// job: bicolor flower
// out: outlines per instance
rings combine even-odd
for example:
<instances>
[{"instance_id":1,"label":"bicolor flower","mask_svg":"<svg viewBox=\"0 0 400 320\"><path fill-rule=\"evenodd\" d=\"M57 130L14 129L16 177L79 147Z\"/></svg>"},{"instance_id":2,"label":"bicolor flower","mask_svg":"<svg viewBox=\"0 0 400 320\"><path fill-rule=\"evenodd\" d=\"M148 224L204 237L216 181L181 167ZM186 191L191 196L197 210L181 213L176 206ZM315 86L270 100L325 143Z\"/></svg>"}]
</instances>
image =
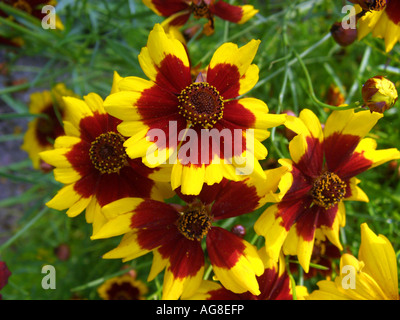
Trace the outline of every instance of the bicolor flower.
<instances>
[{"instance_id":1,"label":"bicolor flower","mask_svg":"<svg viewBox=\"0 0 400 320\"><path fill-rule=\"evenodd\" d=\"M362 97L364 102L364 106L369 108L372 113L373 111L382 113L387 110L391 108L396 102L398 98L398 93L396 87L393 82L382 76L374 76L366 81L362 88Z\"/></svg>"},{"instance_id":2,"label":"bicolor flower","mask_svg":"<svg viewBox=\"0 0 400 320\"><path fill-rule=\"evenodd\" d=\"M242 181L223 180L218 184L204 187L198 196L190 196L177 192L185 204L170 204L149 199L133 198L125 198L105 206L102 210L109 220L91 239L98 239L124 235L118 247L105 254L102 258L111 259L122 258L125 262L153 251L153 263L148 279L150 281L165 268L162 299L176 299L193 295L200 285L204 274L205 263L203 245L205 245L210 263L217 279L228 289L236 293L250 292L255 295L261 294L256 277L261 275L264 269L256 248L245 240L217 225L220 220L239 216L253 211L268 201L277 200L274 192L285 168L278 168L266 172L268 183L262 183L249 177Z\"/></svg>"},{"instance_id":3,"label":"bicolor flower","mask_svg":"<svg viewBox=\"0 0 400 320\"><path fill-rule=\"evenodd\" d=\"M123 275L106 280L103 284L98 287L97 291L100 297L104 300L144 300L146 295L148 291L147 285L130 274L128 273Z\"/></svg>"},{"instance_id":4,"label":"bicolor flower","mask_svg":"<svg viewBox=\"0 0 400 320\"><path fill-rule=\"evenodd\" d=\"M340 263L340 268L341 272L337 275L334 281L323 280L317 283L319 289L312 292L306 299L315 300L340 300L344 299L349 300L400 300L398 281L398 270L396 254L390 241L383 235L377 235L370 229L366 223L361 224L361 243L358 255L358 259L352 255L347 253L342 255Z\"/></svg>"},{"instance_id":5,"label":"bicolor flower","mask_svg":"<svg viewBox=\"0 0 400 320\"><path fill-rule=\"evenodd\" d=\"M265 249L261 248L259 251L260 258L262 259L264 266L264 273L256 278L259 284L260 291L260 295L255 295L249 292L241 293L235 293L225 288L218 282L208 280L204 280L196 293L188 299L193 300L293 300L292 284L288 274L285 269L285 262L282 255L281 256L278 263L273 261L267 257ZM302 299L307 293L306 288L301 286L296 286L296 299Z\"/></svg>"},{"instance_id":6,"label":"bicolor flower","mask_svg":"<svg viewBox=\"0 0 400 320\"><path fill-rule=\"evenodd\" d=\"M43 6L50 5L54 7L58 2L55 0L3 0L4 3L15 8L25 12L39 20L41 20L46 17L48 11L42 11ZM62 23L60 18L56 15L56 26L55 24L56 29L63 30L64 26ZM0 17L6 17L10 19L14 19L14 17L9 15L7 12L0 10Z\"/></svg>"},{"instance_id":7,"label":"bicolor flower","mask_svg":"<svg viewBox=\"0 0 400 320\"><path fill-rule=\"evenodd\" d=\"M281 159L279 163L288 168L288 172L283 176L279 186L281 193L281 199L279 203L271 205L260 217L255 224L255 229L258 234L264 236L267 251L270 256L277 259L282 248L285 255L297 255L299 262L307 273L316 236L322 240L326 238L342 251L342 246L339 239L339 227L345 225L345 211L344 200L363 201L368 201L368 197L357 185L360 181L355 177L360 173L391 160L400 158L400 152L395 148L380 150L376 150L377 144L373 138L363 138L373 127L383 114L367 111L354 112L354 109L335 111L330 115L323 129L317 116L311 110L303 109L298 118L289 116L285 125L298 134L290 141L289 148L291 159Z\"/></svg>"},{"instance_id":8,"label":"bicolor flower","mask_svg":"<svg viewBox=\"0 0 400 320\"><path fill-rule=\"evenodd\" d=\"M384 1L370 1L374 4L368 8L369 12L358 5L355 6L357 14L364 10L364 15L358 19L357 29L359 41L367 35L372 32L372 36L375 37L384 39L386 52L391 51L396 43L400 40L400 2L397 0L388 0Z\"/></svg>"},{"instance_id":9,"label":"bicolor flower","mask_svg":"<svg viewBox=\"0 0 400 320\"><path fill-rule=\"evenodd\" d=\"M41 160L39 156L40 152L53 149L54 142L56 138L64 134L62 122L66 117L65 103L62 98L64 96L70 96L77 97L77 95L72 91L66 88L65 84L59 83L52 88L51 91L47 90L40 92L32 93L30 97L29 110L30 113L37 116L28 124L28 128L24 136L24 140L21 148L27 152L35 169L46 166Z\"/></svg>"},{"instance_id":10,"label":"bicolor flower","mask_svg":"<svg viewBox=\"0 0 400 320\"><path fill-rule=\"evenodd\" d=\"M141 163L141 159L130 159L126 154L123 145L126 139L116 130L120 121L106 113L103 107L103 99L95 93L90 93L82 100L72 97L64 97L65 102L68 113L68 121L63 122L66 135L56 138L53 150L45 151L40 153L41 158L47 163L55 167L54 172L55 179L64 185L53 198L47 203L49 207L60 210L69 209L65 212L70 218L76 216L86 209L86 218L89 223L93 223L94 230L105 222L104 217L101 212L101 207L120 198L132 196L145 197L155 197L159 199L171 196L172 190L168 192L168 186L163 183L157 183L151 179L153 172L158 170L151 169ZM113 88L114 93L116 82L120 80L119 75L115 73Z\"/></svg>"},{"instance_id":11,"label":"bicolor flower","mask_svg":"<svg viewBox=\"0 0 400 320\"><path fill-rule=\"evenodd\" d=\"M176 1L160 0L143 0L144 4L159 15L168 18L166 24L177 26L184 26L192 14L197 19L204 18L208 20L207 24L205 26L205 34L212 34L214 30L214 17L216 16L224 20L239 24L242 24L246 22L255 15L258 11L251 5L236 6L230 4L225 1L205 0L194 0L190 1L180 0Z\"/></svg>"},{"instance_id":12,"label":"bicolor flower","mask_svg":"<svg viewBox=\"0 0 400 320\"><path fill-rule=\"evenodd\" d=\"M132 158L141 157L148 166L155 167L163 163L173 164L171 181L173 189L180 187L183 194L199 194L204 183L210 185L220 182L223 178L239 180L241 175L253 173L263 176L263 171L258 161L266 157L268 149L260 142L269 136L268 128L280 125L287 119L285 115L268 114L268 107L263 101L253 98L237 98L250 90L258 80L258 66L251 64L261 41L253 40L239 49L234 43L226 43L215 52L205 73L200 73L196 80L192 81L190 60L183 44L177 40L169 37L160 25L156 24L149 36L147 44L140 52L139 61L144 72L150 80L134 77L127 77L119 82L120 92L111 95L104 101L107 112L123 121L118 127L119 133L129 137L124 144L128 156Z\"/></svg>"}]
</instances>

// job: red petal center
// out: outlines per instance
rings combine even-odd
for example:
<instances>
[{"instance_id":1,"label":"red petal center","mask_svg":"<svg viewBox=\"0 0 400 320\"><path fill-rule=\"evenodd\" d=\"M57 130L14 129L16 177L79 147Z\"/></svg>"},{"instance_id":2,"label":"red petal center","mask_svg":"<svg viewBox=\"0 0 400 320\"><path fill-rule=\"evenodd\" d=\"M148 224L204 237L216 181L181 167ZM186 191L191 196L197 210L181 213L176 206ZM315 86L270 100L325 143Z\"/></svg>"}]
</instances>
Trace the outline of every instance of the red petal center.
<instances>
[{"instance_id":1,"label":"red petal center","mask_svg":"<svg viewBox=\"0 0 400 320\"><path fill-rule=\"evenodd\" d=\"M205 82L201 82L197 83L193 83L182 90L178 98L180 103L179 107L180 111L179 113L183 115L189 122L195 125L199 125L204 128L212 128L218 120L222 119L224 106L222 98L216 88Z\"/></svg>"},{"instance_id":2,"label":"red petal center","mask_svg":"<svg viewBox=\"0 0 400 320\"><path fill-rule=\"evenodd\" d=\"M332 207L341 201L344 197L346 193L346 183L341 180L335 173L325 172L315 180L313 186L311 190L311 194L313 198L313 203L323 208L328 209Z\"/></svg>"},{"instance_id":3,"label":"red petal center","mask_svg":"<svg viewBox=\"0 0 400 320\"><path fill-rule=\"evenodd\" d=\"M102 134L95 139L92 143L89 151L89 155L92 162L96 169L103 173L112 173L117 172L125 165L126 157L126 153L123 146L124 138L120 134L113 132L108 132Z\"/></svg>"}]
</instances>

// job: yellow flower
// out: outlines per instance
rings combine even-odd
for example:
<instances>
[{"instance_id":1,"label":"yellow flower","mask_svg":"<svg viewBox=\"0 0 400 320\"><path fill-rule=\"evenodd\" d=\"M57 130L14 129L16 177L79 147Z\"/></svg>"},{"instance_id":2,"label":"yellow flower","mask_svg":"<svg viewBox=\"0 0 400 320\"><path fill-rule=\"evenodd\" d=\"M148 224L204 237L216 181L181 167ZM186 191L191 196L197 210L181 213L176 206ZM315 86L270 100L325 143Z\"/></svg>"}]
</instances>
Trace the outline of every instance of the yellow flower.
<instances>
[{"instance_id":1,"label":"yellow flower","mask_svg":"<svg viewBox=\"0 0 400 320\"><path fill-rule=\"evenodd\" d=\"M143 300L145 299L144 295L148 293L148 288L142 281L135 279L135 277L128 273L121 276L116 277L109 279L102 284L97 290L100 297L105 300Z\"/></svg>"},{"instance_id":2,"label":"yellow flower","mask_svg":"<svg viewBox=\"0 0 400 320\"><path fill-rule=\"evenodd\" d=\"M364 10L365 14L358 20L358 40L362 39L371 32L373 37L382 38L385 40L385 44L386 52L391 51L396 43L400 40L400 2L397 0L387 0L385 8L383 3L375 7L370 7L370 11L366 11L358 5L355 6L357 14ZM376 1L375 2L380 3L383 1Z\"/></svg>"},{"instance_id":3,"label":"yellow flower","mask_svg":"<svg viewBox=\"0 0 400 320\"><path fill-rule=\"evenodd\" d=\"M120 121L105 112L103 105L103 99L95 93L89 93L83 100L72 97L64 97L68 118L63 122L66 135L56 138L54 145L54 149L41 152L40 156L42 160L54 167L54 179L64 185L58 192L46 205L54 209L61 210L67 209L66 214L70 217L75 217L85 210L87 223L92 223L94 231L105 223L108 218L102 214L101 209L104 205L124 197L139 197L163 199L172 196L169 183L152 181L151 176L157 169L150 169L142 163L140 159L131 159L127 157L123 144L126 139L116 130ZM117 90L117 84L122 78L115 72L111 93Z\"/></svg>"},{"instance_id":4,"label":"yellow flower","mask_svg":"<svg viewBox=\"0 0 400 320\"><path fill-rule=\"evenodd\" d=\"M54 140L59 136L64 135L64 130L61 121L66 118L65 109L65 104L62 98L64 96L71 96L78 97L75 93L67 89L63 83L59 83L50 90L52 91L45 90L45 91L33 93L30 97L29 112L35 115L42 115L42 117L37 117L28 124L28 128L25 134L23 144L21 148L26 151L31 159L35 169L39 169L43 163L40 159L39 154L40 152L53 149Z\"/></svg>"},{"instance_id":5,"label":"yellow flower","mask_svg":"<svg viewBox=\"0 0 400 320\"><path fill-rule=\"evenodd\" d=\"M361 245L359 250L358 259L350 254L343 254L340 263L341 274L336 277L335 281L330 281L324 280L317 283L319 289L311 293L306 299L315 300L336 300L340 299L361 300L399 300L398 275L396 256L394 249L389 240L383 235L378 236L370 229L366 223L361 224Z\"/></svg>"},{"instance_id":6,"label":"yellow flower","mask_svg":"<svg viewBox=\"0 0 400 320\"><path fill-rule=\"evenodd\" d=\"M382 114L367 111L337 110L331 113L323 128L317 116L310 109L303 109L298 117L288 116L285 126L297 134L291 141L289 145L290 159L280 159L280 164L288 169L280 181L281 200L277 203L269 206L263 214L259 217L254 226L256 233L265 237L265 245L269 255L277 259L281 250L287 255L297 255L299 262L308 274L315 239L328 240L339 249L343 250L339 236L339 229L345 225L346 215L344 201L368 201L368 197L358 186L360 180L356 177L363 172L391 160L400 158L400 151L395 148L377 150L377 143L373 138L364 138L382 116Z\"/></svg>"},{"instance_id":7,"label":"yellow flower","mask_svg":"<svg viewBox=\"0 0 400 320\"><path fill-rule=\"evenodd\" d=\"M238 181L245 173L265 176L258 160L266 158L267 150L261 142L270 136L268 129L283 124L286 115L269 114L267 105L259 99L240 97L254 87L258 80L259 69L253 62L260 40L253 40L240 48L234 43L225 43L215 51L205 74L201 73L193 83L189 58L183 44L169 36L158 23L149 35L147 46L142 49L138 60L144 72L150 80L134 77L125 77L119 84L120 91L107 97L103 105L108 113L123 121L117 128L120 133L129 137L124 144L128 156L132 158L141 158L150 167L156 167L163 163L172 164L171 183L174 190L182 185L182 193L195 195L199 194L204 183L211 185L219 182L224 178Z\"/></svg>"},{"instance_id":8,"label":"yellow flower","mask_svg":"<svg viewBox=\"0 0 400 320\"><path fill-rule=\"evenodd\" d=\"M367 80L362 89L362 96L365 106L368 107L373 113L373 111L382 113L387 110L391 108L396 102L398 98L398 94L394 83L382 76L376 76Z\"/></svg>"}]
</instances>

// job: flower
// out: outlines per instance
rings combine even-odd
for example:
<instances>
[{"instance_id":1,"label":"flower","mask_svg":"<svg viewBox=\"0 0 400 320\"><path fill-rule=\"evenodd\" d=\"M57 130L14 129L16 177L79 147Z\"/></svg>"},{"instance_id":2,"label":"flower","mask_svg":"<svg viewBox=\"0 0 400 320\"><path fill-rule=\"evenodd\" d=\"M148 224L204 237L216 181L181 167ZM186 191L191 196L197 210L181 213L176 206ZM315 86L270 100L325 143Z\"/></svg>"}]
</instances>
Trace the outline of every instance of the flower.
<instances>
[{"instance_id":1,"label":"flower","mask_svg":"<svg viewBox=\"0 0 400 320\"><path fill-rule=\"evenodd\" d=\"M46 10L42 11L42 8L47 5L55 7L58 1L52 0L5 0L1 1L8 5L25 12L39 20L43 20L47 14ZM56 16L56 29L63 30L64 28L63 24L58 16ZM13 19L7 12L0 10L0 16Z\"/></svg>"},{"instance_id":2,"label":"flower","mask_svg":"<svg viewBox=\"0 0 400 320\"><path fill-rule=\"evenodd\" d=\"M260 295L255 295L249 292L239 293L235 293L225 288L219 283L214 281L204 280L196 293L190 297L190 300L293 300L293 296L292 285L288 274L285 269L285 262L282 254L279 260L279 264L273 261L267 257L265 249L261 248L259 251L260 258L262 259L264 266L264 273L256 278L259 284L260 291ZM307 291L305 287L297 286L296 289L296 297L300 299L305 296Z\"/></svg>"},{"instance_id":3,"label":"flower","mask_svg":"<svg viewBox=\"0 0 400 320\"><path fill-rule=\"evenodd\" d=\"M357 4L361 7L363 11L368 11L372 10L379 11L384 9L386 5L387 0L348 0L352 3Z\"/></svg>"},{"instance_id":4,"label":"flower","mask_svg":"<svg viewBox=\"0 0 400 320\"><path fill-rule=\"evenodd\" d=\"M69 209L65 212L70 218L76 216L86 209L86 218L89 223L93 223L94 230L99 227L106 221L101 211L101 207L120 198L131 196L162 198L172 196L172 191L166 183L152 181L152 173L160 169L151 169L141 163L140 159L130 159L126 154L123 145L125 138L117 130L117 126L121 121L106 113L103 107L103 99L95 93L90 93L82 100L72 97L63 97L69 114L68 121L64 121L65 136L58 137L55 141L54 150L45 151L40 153L40 157L47 163L55 167L54 172L55 180L65 185L58 192L46 205L52 208L60 210ZM119 75L115 73L112 92L116 91L116 84L120 79Z\"/></svg>"},{"instance_id":5,"label":"flower","mask_svg":"<svg viewBox=\"0 0 400 320\"><path fill-rule=\"evenodd\" d=\"M106 216L110 216L109 220L91 239L108 238L124 234L119 246L105 254L104 259L121 259L125 262L153 251L153 263L148 279L150 281L165 268L162 299L176 299L193 295L200 285L204 275L205 262L202 244L204 238L208 256L216 278L228 289L236 293L249 291L257 296L260 292L256 277L262 274L264 268L255 247L240 237L217 225L220 220L239 216L253 211L268 201L276 200L274 193L281 175L287 168L280 168L266 171L267 179L265 183L249 177L241 182L224 179L218 184L204 186L198 196L184 195L177 189L177 194L186 204L170 204L149 199L133 198L125 198L105 206L102 210Z\"/></svg>"},{"instance_id":6,"label":"flower","mask_svg":"<svg viewBox=\"0 0 400 320\"><path fill-rule=\"evenodd\" d=\"M244 175L252 173L263 176L263 171L257 159L266 158L267 150L261 142L269 136L268 128L282 124L287 116L268 114L266 103L254 98L236 98L250 90L258 80L258 67L251 63L256 53L260 41L253 40L239 49L234 43L225 43L214 54L204 76L201 72L196 81L192 82L190 63L184 45L177 40L169 38L160 25L156 24L149 36L147 46L142 49L139 58L140 65L150 81L135 77L126 77L118 83L121 91L106 97L105 108L108 113L122 120L118 128L120 133L129 137L124 144L128 156L132 158L141 157L148 166L155 167L163 163L172 164L171 182L173 190L180 186L183 194L199 194L204 183L209 185L220 182L224 178L238 180Z\"/></svg>"},{"instance_id":7,"label":"flower","mask_svg":"<svg viewBox=\"0 0 400 320\"><path fill-rule=\"evenodd\" d=\"M374 76L366 81L362 89L362 97L364 102L364 106L368 107L372 113L373 111L382 113L387 110L391 108L396 102L398 98L398 94L394 83L382 76Z\"/></svg>"},{"instance_id":8,"label":"flower","mask_svg":"<svg viewBox=\"0 0 400 320\"><path fill-rule=\"evenodd\" d=\"M29 112L34 115L40 115L29 122L27 131L24 136L24 141L21 148L27 152L32 161L33 167L37 169L45 167L39 156L40 152L53 149L54 141L59 136L64 135L64 130L62 124L62 120L66 118L65 104L62 98L64 96L70 96L77 97L77 95L72 91L66 88L65 84L59 83L52 88L51 91L46 90L41 92L34 92L30 97Z\"/></svg>"},{"instance_id":9,"label":"flower","mask_svg":"<svg viewBox=\"0 0 400 320\"><path fill-rule=\"evenodd\" d=\"M341 273L337 275L334 281L323 280L317 283L319 289L312 292L306 299L329 300L349 299L354 300L399 300L398 275L396 256L394 249L389 240L383 235L377 235L370 229L366 223L361 224L361 242L357 260L353 255L346 253L342 255L340 262L340 267Z\"/></svg>"},{"instance_id":10,"label":"flower","mask_svg":"<svg viewBox=\"0 0 400 320\"><path fill-rule=\"evenodd\" d=\"M8 283L8 279L11 275L11 273L7 266L5 262L1 261L0 262L0 290ZM1 293L0 295L0 301L2 298Z\"/></svg>"},{"instance_id":11,"label":"flower","mask_svg":"<svg viewBox=\"0 0 400 320\"><path fill-rule=\"evenodd\" d=\"M123 274L123 275L106 280L97 290L100 297L104 300L144 300L148 290L147 286L141 281L136 279L130 274Z\"/></svg>"},{"instance_id":12,"label":"flower","mask_svg":"<svg viewBox=\"0 0 400 320\"><path fill-rule=\"evenodd\" d=\"M371 32L373 37L382 38L385 40L385 46L386 52L390 52L394 46L400 39L400 4L398 0L388 0L384 1L373 1L377 5L368 8L372 11L363 11L364 15L358 19L358 23L357 27L358 31L358 40L362 39ZM362 12L363 8L358 5L355 5L356 11L358 13Z\"/></svg>"},{"instance_id":13,"label":"flower","mask_svg":"<svg viewBox=\"0 0 400 320\"><path fill-rule=\"evenodd\" d=\"M348 110L338 110L331 113L323 129L319 120L315 114L308 109L303 109L298 117L289 117L285 125L298 134L290 141L289 148L291 159L281 159L280 164L288 168L288 172L283 176L279 186L281 193L281 199L279 203L270 205L256 222L254 227L257 234L264 236L267 251L270 256L277 260L282 247L285 255L297 255L300 264L307 273L316 236L321 240L327 239L342 251L342 246L339 239L339 227L345 225L345 211L344 200L363 201L368 201L368 196L356 185L360 182L355 176L369 169L391 160L400 158L400 152L395 148L380 150L376 150L377 144L373 138L363 138L383 115L366 111L354 112L354 109Z\"/></svg>"},{"instance_id":14,"label":"flower","mask_svg":"<svg viewBox=\"0 0 400 320\"><path fill-rule=\"evenodd\" d=\"M208 23L205 26L205 33L209 35L213 33L214 29L214 16L217 16L222 19L239 24L243 24L253 17L258 11L251 5L235 6L224 1L206 0L196 0L188 1L182 0L178 1L156 0L143 0L143 3L157 14L164 17L168 17L166 24L178 26L183 26L192 14L197 19L204 18L208 19Z\"/></svg>"}]
</instances>

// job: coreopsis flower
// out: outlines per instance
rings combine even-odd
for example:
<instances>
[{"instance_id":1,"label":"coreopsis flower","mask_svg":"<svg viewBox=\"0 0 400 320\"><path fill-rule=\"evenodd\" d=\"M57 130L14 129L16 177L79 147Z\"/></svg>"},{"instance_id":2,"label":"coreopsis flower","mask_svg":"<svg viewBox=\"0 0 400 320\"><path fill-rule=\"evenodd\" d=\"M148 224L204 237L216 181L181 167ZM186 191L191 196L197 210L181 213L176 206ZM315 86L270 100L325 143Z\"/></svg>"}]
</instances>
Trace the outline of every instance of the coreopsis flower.
<instances>
[{"instance_id":1,"label":"coreopsis flower","mask_svg":"<svg viewBox=\"0 0 400 320\"><path fill-rule=\"evenodd\" d=\"M186 204L171 204L150 199L125 198L103 207L103 213L111 219L96 233L90 238L98 239L124 235L118 247L105 254L102 258L111 259L121 259L125 262L153 251L153 263L148 279L150 281L165 268L162 299L176 299L193 295L200 285L203 278L205 263L203 248L204 241L210 263L215 275L224 287L236 293L250 292L255 295L261 294L256 277L261 275L264 269L256 248L244 239L218 225L218 221L250 213L268 201L276 200L274 192L285 167L266 171L267 182L262 183L256 179L249 177L241 181L222 180L220 184L206 185L197 196L183 195L178 189L177 193Z\"/></svg>"},{"instance_id":2,"label":"coreopsis flower","mask_svg":"<svg viewBox=\"0 0 400 320\"><path fill-rule=\"evenodd\" d=\"M129 137L124 144L128 156L132 158L141 157L148 166L155 167L163 163L172 164L171 182L173 189L180 187L183 194L199 194L204 183L209 185L220 182L224 178L237 180L248 174L254 173L263 176L263 171L258 161L266 157L268 149L260 142L269 136L268 128L282 124L287 116L268 114L268 107L263 101L253 98L237 98L250 90L258 80L258 67L251 63L261 41L253 40L239 49L234 43L226 43L215 52L205 73L201 72L194 82L192 81L190 61L184 46L181 42L168 36L160 25L156 24L149 36L147 44L140 52L139 61L144 72L150 80L134 77L126 77L118 83L121 91L107 97L104 104L107 112L123 121L118 127L119 133Z\"/></svg>"},{"instance_id":3,"label":"coreopsis flower","mask_svg":"<svg viewBox=\"0 0 400 320\"><path fill-rule=\"evenodd\" d=\"M343 249L339 239L339 227L345 225L345 211L344 200L363 201L368 201L368 197L357 185L360 181L355 177L360 173L377 166L387 161L400 158L400 152L395 148L380 150L376 150L377 144L373 138L363 138L373 127L383 114L367 111L354 112L354 109L335 111L330 115L323 129L317 116L310 110L304 108L298 117L289 117L285 125L298 134L290 141L289 148L291 159L281 159L280 164L288 168L288 172L283 176L279 186L281 193L281 199L279 203L270 205L255 223L255 232L265 237L265 243L268 254L276 260L282 248L285 255L297 255L299 262L306 272L308 272L316 234L319 239L326 238L341 250Z\"/></svg>"},{"instance_id":4,"label":"coreopsis flower","mask_svg":"<svg viewBox=\"0 0 400 320\"><path fill-rule=\"evenodd\" d=\"M382 38L384 39L386 52L391 51L396 43L400 40L400 4L398 0L383 0L379 1L371 1L372 3L363 6L355 5L356 11L358 14L363 13L361 17L358 18L357 29L358 37L359 41L371 32L373 37ZM370 9L366 9L367 6Z\"/></svg>"},{"instance_id":5,"label":"coreopsis flower","mask_svg":"<svg viewBox=\"0 0 400 320\"><path fill-rule=\"evenodd\" d=\"M208 21L205 26L205 33L209 35L213 33L214 29L214 15L224 20L239 24L243 24L253 17L258 11L251 5L234 6L225 1L205 0L195 0L189 1L181 0L175 1L161 0L143 0L143 3L157 14L164 17L168 17L167 24L178 26L183 26L193 14L195 19L206 18Z\"/></svg>"},{"instance_id":6,"label":"coreopsis flower","mask_svg":"<svg viewBox=\"0 0 400 320\"><path fill-rule=\"evenodd\" d=\"M66 88L65 84L59 83L53 87L50 91L48 90L31 94L29 106L29 112L34 115L40 115L29 122L27 131L24 136L24 140L21 148L27 152L35 169L45 168L46 165L42 162L39 156L40 152L53 149L54 142L56 138L64 134L64 129L62 124L62 120L67 118L65 104L62 98L64 96L70 96L77 97L77 95L72 91Z\"/></svg>"},{"instance_id":7,"label":"coreopsis flower","mask_svg":"<svg viewBox=\"0 0 400 320\"><path fill-rule=\"evenodd\" d=\"M363 11L370 11L372 10L379 11L384 9L386 5L387 1L388 0L348 0L351 2L358 5L362 8Z\"/></svg>"},{"instance_id":8,"label":"coreopsis flower","mask_svg":"<svg viewBox=\"0 0 400 320\"><path fill-rule=\"evenodd\" d=\"M47 5L55 7L57 5L57 1L53 0L3 0L4 3L15 8L25 12L41 21L47 14L46 10L42 12L42 8ZM55 24L56 29L63 30L64 26L62 23L60 18L56 15L56 26ZM0 16L12 19L14 18L7 13L7 12L0 10Z\"/></svg>"},{"instance_id":9,"label":"coreopsis flower","mask_svg":"<svg viewBox=\"0 0 400 320\"><path fill-rule=\"evenodd\" d=\"M393 82L382 76L374 76L366 81L362 88L362 97L364 102L364 106L369 108L372 113L373 111L382 113L387 110L391 108L396 102L398 98L398 95L396 87Z\"/></svg>"},{"instance_id":10,"label":"coreopsis flower","mask_svg":"<svg viewBox=\"0 0 400 320\"><path fill-rule=\"evenodd\" d=\"M315 300L337 300L341 299L360 300L399 300L398 274L396 254L390 241L383 235L377 235L370 229L366 223L361 224L361 243L358 255L358 259L352 255L347 253L343 254L340 261L340 268L341 272L337 275L334 281L323 280L317 283L319 289L312 292L306 299Z\"/></svg>"},{"instance_id":11,"label":"coreopsis flower","mask_svg":"<svg viewBox=\"0 0 400 320\"><path fill-rule=\"evenodd\" d=\"M5 262L1 261L0 262L0 290L8 283L8 279L11 275L11 273L7 266ZM0 293L0 300L2 299L2 295Z\"/></svg>"},{"instance_id":12,"label":"coreopsis flower","mask_svg":"<svg viewBox=\"0 0 400 320\"><path fill-rule=\"evenodd\" d=\"M293 294L292 285L288 274L285 269L285 263L284 259L280 258L278 263L268 258L265 251L262 247L259 251L260 258L262 259L264 266L264 273L256 278L259 284L260 291L260 295L255 295L249 292L241 293L235 293L225 288L218 282L208 280L204 280L196 293L188 299L195 300L293 300ZM302 299L307 293L306 287L296 286L296 298Z\"/></svg>"},{"instance_id":13,"label":"coreopsis flower","mask_svg":"<svg viewBox=\"0 0 400 320\"><path fill-rule=\"evenodd\" d=\"M117 126L121 121L106 113L103 106L103 99L95 93L90 93L82 100L72 97L64 97L65 102L68 113L68 121L63 121L65 134L55 140L54 149L46 151L40 153L40 157L47 163L55 167L53 171L55 179L64 185L58 192L46 205L52 208L60 210L68 209L66 212L69 217L75 217L86 209L86 218L89 223L93 223L94 230L99 227L105 222L105 218L101 212L101 207L120 198L132 196L145 197L155 197L159 199L171 196L172 191L168 192L168 186L161 182L152 181L152 174L159 169L150 169L143 164L140 159L131 159L127 156L123 145L126 139L117 130ZM112 93L116 88L116 84L120 79L119 75L115 73Z\"/></svg>"},{"instance_id":14,"label":"coreopsis flower","mask_svg":"<svg viewBox=\"0 0 400 320\"><path fill-rule=\"evenodd\" d=\"M102 285L98 287L97 291L100 297L104 300L144 300L146 295L148 291L146 284L132 276L132 275L128 273L123 275L106 280Z\"/></svg>"}]
</instances>

